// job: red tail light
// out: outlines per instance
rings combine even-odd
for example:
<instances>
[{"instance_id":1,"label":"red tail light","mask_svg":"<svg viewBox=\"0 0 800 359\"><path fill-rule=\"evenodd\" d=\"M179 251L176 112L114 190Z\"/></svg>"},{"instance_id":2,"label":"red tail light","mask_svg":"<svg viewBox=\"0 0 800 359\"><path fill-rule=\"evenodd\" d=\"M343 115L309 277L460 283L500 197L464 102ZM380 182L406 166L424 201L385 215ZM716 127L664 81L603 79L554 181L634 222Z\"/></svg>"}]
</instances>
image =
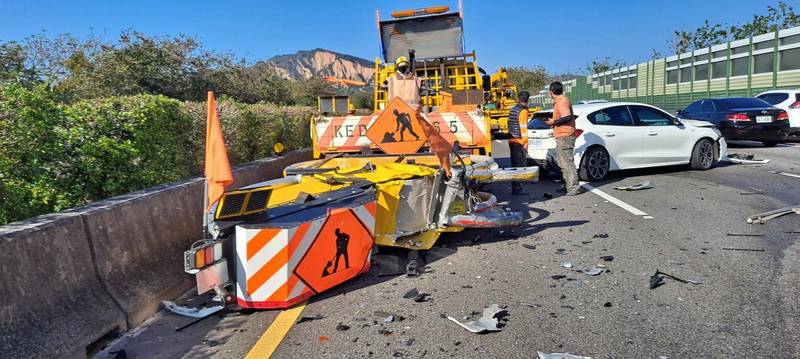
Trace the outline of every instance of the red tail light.
<instances>
[{"instance_id":1,"label":"red tail light","mask_svg":"<svg viewBox=\"0 0 800 359\"><path fill-rule=\"evenodd\" d=\"M790 109L796 109L800 108L800 101L797 101L795 102L790 105L789 106Z\"/></svg>"},{"instance_id":2,"label":"red tail light","mask_svg":"<svg viewBox=\"0 0 800 359\"><path fill-rule=\"evenodd\" d=\"M579 129L575 129L575 136L576 138L581 136L584 131L585 130Z\"/></svg>"},{"instance_id":3,"label":"red tail light","mask_svg":"<svg viewBox=\"0 0 800 359\"><path fill-rule=\"evenodd\" d=\"M789 118L789 116L787 112L785 111L781 111L779 115L777 116L777 120L788 120Z\"/></svg>"},{"instance_id":4,"label":"red tail light","mask_svg":"<svg viewBox=\"0 0 800 359\"><path fill-rule=\"evenodd\" d=\"M734 114L729 114L727 115L727 119L734 122L751 122L751 121L748 115L743 113L732 113Z\"/></svg>"},{"instance_id":5,"label":"red tail light","mask_svg":"<svg viewBox=\"0 0 800 359\"><path fill-rule=\"evenodd\" d=\"M204 249L205 265L209 265L214 262L214 246L212 245L213 246L209 246Z\"/></svg>"}]
</instances>

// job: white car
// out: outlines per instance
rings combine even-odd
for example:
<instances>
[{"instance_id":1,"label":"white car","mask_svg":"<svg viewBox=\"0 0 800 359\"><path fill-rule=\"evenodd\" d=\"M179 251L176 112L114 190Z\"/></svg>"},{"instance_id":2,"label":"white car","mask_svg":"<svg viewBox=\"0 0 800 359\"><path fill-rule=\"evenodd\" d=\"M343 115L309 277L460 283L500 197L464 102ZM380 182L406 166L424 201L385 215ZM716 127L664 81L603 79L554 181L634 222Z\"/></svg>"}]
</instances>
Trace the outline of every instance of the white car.
<instances>
[{"instance_id":1,"label":"white car","mask_svg":"<svg viewBox=\"0 0 800 359\"><path fill-rule=\"evenodd\" d=\"M727 145L723 137L713 124L705 121L679 119L656 107L639 103L608 102L572 106L577 117L576 124L575 163L581 179L587 181L598 181L604 179L610 171L639 168L689 164L692 169L706 170L727 153ZM549 166L555 163L555 141L552 130L545 125L542 118L552 116L550 111L536 112L528 125L528 156L542 166Z\"/></svg>"},{"instance_id":2,"label":"white car","mask_svg":"<svg viewBox=\"0 0 800 359\"><path fill-rule=\"evenodd\" d=\"M800 134L800 90L774 90L763 92L754 97L765 101L785 111L789 114L789 122L790 124L789 135L796 135Z\"/></svg>"}]
</instances>

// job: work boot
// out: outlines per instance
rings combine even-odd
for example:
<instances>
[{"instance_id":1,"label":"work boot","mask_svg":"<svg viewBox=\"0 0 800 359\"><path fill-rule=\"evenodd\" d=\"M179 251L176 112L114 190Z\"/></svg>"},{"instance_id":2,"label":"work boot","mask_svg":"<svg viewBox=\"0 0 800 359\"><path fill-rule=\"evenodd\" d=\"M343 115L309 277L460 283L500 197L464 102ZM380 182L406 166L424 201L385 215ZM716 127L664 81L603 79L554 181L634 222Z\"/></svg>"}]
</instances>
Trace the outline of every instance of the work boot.
<instances>
[{"instance_id":1,"label":"work boot","mask_svg":"<svg viewBox=\"0 0 800 359\"><path fill-rule=\"evenodd\" d=\"M580 194L581 193L580 189L576 189L578 190L568 191L566 191L566 195L569 196L575 196Z\"/></svg>"}]
</instances>

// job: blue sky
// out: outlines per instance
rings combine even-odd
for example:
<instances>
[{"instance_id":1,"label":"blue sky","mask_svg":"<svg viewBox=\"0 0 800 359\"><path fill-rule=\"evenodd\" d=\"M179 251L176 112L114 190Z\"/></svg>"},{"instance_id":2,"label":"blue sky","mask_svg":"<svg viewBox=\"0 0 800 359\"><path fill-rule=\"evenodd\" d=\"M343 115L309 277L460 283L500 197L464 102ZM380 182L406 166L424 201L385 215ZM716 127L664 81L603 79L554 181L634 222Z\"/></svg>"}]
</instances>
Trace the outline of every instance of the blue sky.
<instances>
[{"instance_id":1,"label":"blue sky","mask_svg":"<svg viewBox=\"0 0 800 359\"><path fill-rule=\"evenodd\" d=\"M286 1L206 1L202 0L70 1L18 1L0 0L0 41L19 40L43 30L51 35L66 33L82 36L92 33L111 39L127 28L153 35L175 35L181 33L198 36L208 49L233 53L253 61L302 50L320 47L373 60L378 54L379 43L375 21L375 10L379 8L385 19L392 10L447 4L456 11L458 0L361 1L357 0L323 1L298 0ZM775 5L777 1L724 0L708 1L675 0L671 1L492 1L464 0L466 50L476 50L480 65L488 70L503 66L542 66L555 73L580 72L592 58L610 56L632 64L647 60L651 49L668 50L667 42L673 30L694 28L707 19L713 22L738 23L751 19L754 13L765 14L767 5ZM796 9L800 11L800 1L788 0Z\"/></svg>"}]
</instances>

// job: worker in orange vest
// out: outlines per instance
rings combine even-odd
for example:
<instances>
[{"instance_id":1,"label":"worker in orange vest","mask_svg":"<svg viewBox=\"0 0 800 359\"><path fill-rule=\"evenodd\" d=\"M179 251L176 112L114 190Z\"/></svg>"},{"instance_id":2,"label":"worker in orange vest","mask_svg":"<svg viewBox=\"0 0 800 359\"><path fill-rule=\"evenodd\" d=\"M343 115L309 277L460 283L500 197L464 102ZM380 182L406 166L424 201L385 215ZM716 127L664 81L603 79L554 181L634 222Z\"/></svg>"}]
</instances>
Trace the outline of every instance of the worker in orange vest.
<instances>
[{"instance_id":1,"label":"worker in orange vest","mask_svg":"<svg viewBox=\"0 0 800 359\"><path fill-rule=\"evenodd\" d=\"M411 70L409 60L404 56L399 56L395 62L395 76L388 78L387 82L388 100L390 101L398 97L415 110L419 112L421 107L421 81Z\"/></svg>"}]
</instances>

